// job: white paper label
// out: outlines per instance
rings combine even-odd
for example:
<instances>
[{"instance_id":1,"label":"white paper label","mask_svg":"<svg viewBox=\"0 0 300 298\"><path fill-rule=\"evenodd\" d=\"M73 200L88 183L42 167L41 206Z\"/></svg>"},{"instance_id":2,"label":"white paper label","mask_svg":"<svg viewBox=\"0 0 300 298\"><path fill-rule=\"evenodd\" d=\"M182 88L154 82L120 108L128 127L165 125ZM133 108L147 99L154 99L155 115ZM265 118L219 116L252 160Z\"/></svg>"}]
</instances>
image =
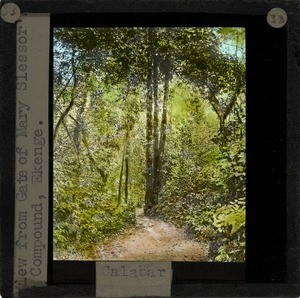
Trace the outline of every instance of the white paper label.
<instances>
[{"instance_id":1,"label":"white paper label","mask_svg":"<svg viewBox=\"0 0 300 298\"><path fill-rule=\"evenodd\" d=\"M49 54L50 20L50 14L28 14L22 16L17 25L16 31L17 44L16 61L17 65L16 74L16 147L15 152L16 156L15 177L15 235L14 264L14 295L17 296L19 289L31 286L45 285L47 278L48 213L48 201L49 143L48 107L49 81Z\"/></svg>"},{"instance_id":2,"label":"white paper label","mask_svg":"<svg viewBox=\"0 0 300 298\"><path fill-rule=\"evenodd\" d=\"M171 296L171 289L172 275L171 262L96 262L96 297L148 297L152 296L163 297L167 297Z\"/></svg>"}]
</instances>

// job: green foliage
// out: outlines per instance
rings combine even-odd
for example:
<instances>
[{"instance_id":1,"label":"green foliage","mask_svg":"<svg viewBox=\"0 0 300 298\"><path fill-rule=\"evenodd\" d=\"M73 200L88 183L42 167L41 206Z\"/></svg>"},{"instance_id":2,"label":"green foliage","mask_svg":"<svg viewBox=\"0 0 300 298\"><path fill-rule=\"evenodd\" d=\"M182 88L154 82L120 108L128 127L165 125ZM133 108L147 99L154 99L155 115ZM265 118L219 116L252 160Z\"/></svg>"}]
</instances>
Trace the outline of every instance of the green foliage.
<instances>
[{"instance_id":1,"label":"green foliage","mask_svg":"<svg viewBox=\"0 0 300 298\"><path fill-rule=\"evenodd\" d=\"M245 218L246 214L245 207L245 198L237 199L229 204L221 207L217 209L213 217L214 219L213 225L217 228L219 233L222 238L222 245L218 250L218 254L215 258L216 261L237 261L241 262L245 261Z\"/></svg>"},{"instance_id":2,"label":"green foliage","mask_svg":"<svg viewBox=\"0 0 300 298\"><path fill-rule=\"evenodd\" d=\"M220 232L231 235L231 236L235 234L243 227L245 227L245 198L241 198L234 201L227 205L221 207L217 209L213 215L214 220L213 224L218 230Z\"/></svg>"},{"instance_id":3,"label":"green foliage","mask_svg":"<svg viewBox=\"0 0 300 298\"><path fill-rule=\"evenodd\" d=\"M99 198L99 193L97 188L82 186L75 184L70 184L67 186L63 186L60 190L56 190L55 194L54 211L55 216L54 225L54 253L56 257L59 257L62 251L71 253L73 251L85 254L94 252L98 246L110 237L124 231L125 228L135 223L135 213L134 208L127 206L117 206L111 202L109 198L103 196Z\"/></svg>"},{"instance_id":4,"label":"green foliage","mask_svg":"<svg viewBox=\"0 0 300 298\"><path fill-rule=\"evenodd\" d=\"M216 261L243 261L245 257L245 86L244 31L240 28L62 28L55 29L54 52L54 251L56 258L68 258L79 253L84 257L95 257L98 246L135 224L135 207L144 207L147 175L146 162L146 148L151 149L148 157L152 159L151 178L154 182L154 156L158 156L159 182L156 186L157 203L152 210L153 214L184 228L198 240L211 242L211 258ZM225 43L231 43L231 50L226 50Z\"/></svg>"}]
</instances>

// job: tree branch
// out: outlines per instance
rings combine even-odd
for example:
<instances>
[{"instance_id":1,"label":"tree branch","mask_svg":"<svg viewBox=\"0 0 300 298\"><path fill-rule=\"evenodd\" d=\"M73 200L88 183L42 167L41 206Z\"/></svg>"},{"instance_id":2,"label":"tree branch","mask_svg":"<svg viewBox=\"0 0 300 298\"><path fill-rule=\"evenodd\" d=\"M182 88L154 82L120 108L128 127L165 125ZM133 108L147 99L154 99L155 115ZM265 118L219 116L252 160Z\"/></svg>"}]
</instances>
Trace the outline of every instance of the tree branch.
<instances>
[{"instance_id":1,"label":"tree branch","mask_svg":"<svg viewBox=\"0 0 300 298\"><path fill-rule=\"evenodd\" d=\"M77 68L75 65L74 60L75 52L73 51L71 62L72 62L72 68L73 72L72 77L74 78L74 82L73 87L71 93L71 100L69 104L65 110L61 115L56 125L55 126L53 137L53 141L55 141L56 135L57 137L58 130L63 121L68 114L72 107L73 107L75 98L75 90L77 85L76 72Z\"/></svg>"}]
</instances>

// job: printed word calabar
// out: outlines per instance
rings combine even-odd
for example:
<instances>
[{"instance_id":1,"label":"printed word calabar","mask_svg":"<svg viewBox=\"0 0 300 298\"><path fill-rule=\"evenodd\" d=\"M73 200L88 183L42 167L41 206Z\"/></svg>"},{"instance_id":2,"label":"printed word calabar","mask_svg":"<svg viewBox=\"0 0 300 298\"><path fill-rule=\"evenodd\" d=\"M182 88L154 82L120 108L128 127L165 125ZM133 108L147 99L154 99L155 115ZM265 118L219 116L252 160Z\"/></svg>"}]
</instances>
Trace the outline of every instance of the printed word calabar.
<instances>
[{"instance_id":1,"label":"printed word calabar","mask_svg":"<svg viewBox=\"0 0 300 298\"><path fill-rule=\"evenodd\" d=\"M108 277L119 277L140 278L163 278L166 271L165 269L156 268L154 269L149 267L145 265L140 265L135 268L128 268L124 265L116 267L110 266L108 265L103 267L102 271L102 275Z\"/></svg>"}]
</instances>

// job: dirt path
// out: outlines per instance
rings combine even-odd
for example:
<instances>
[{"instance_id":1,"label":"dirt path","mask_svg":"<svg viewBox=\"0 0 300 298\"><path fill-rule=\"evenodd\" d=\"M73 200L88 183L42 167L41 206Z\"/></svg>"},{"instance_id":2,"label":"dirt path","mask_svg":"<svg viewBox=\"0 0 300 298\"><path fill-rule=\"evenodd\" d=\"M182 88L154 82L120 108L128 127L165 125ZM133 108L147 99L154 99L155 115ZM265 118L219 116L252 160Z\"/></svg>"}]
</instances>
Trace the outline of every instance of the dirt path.
<instances>
[{"instance_id":1,"label":"dirt path","mask_svg":"<svg viewBox=\"0 0 300 298\"><path fill-rule=\"evenodd\" d=\"M156 260L159 261L206 261L208 248L207 244L197 242L186 235L183 230L169 224L163 221L155 219L151 219L143 215L142 210L137 210L137 227L126 234L119 236L109 243L101 247L100 247L97 259L106 260L121 260L150 261Z\"/></svg>"}]
</instances>

